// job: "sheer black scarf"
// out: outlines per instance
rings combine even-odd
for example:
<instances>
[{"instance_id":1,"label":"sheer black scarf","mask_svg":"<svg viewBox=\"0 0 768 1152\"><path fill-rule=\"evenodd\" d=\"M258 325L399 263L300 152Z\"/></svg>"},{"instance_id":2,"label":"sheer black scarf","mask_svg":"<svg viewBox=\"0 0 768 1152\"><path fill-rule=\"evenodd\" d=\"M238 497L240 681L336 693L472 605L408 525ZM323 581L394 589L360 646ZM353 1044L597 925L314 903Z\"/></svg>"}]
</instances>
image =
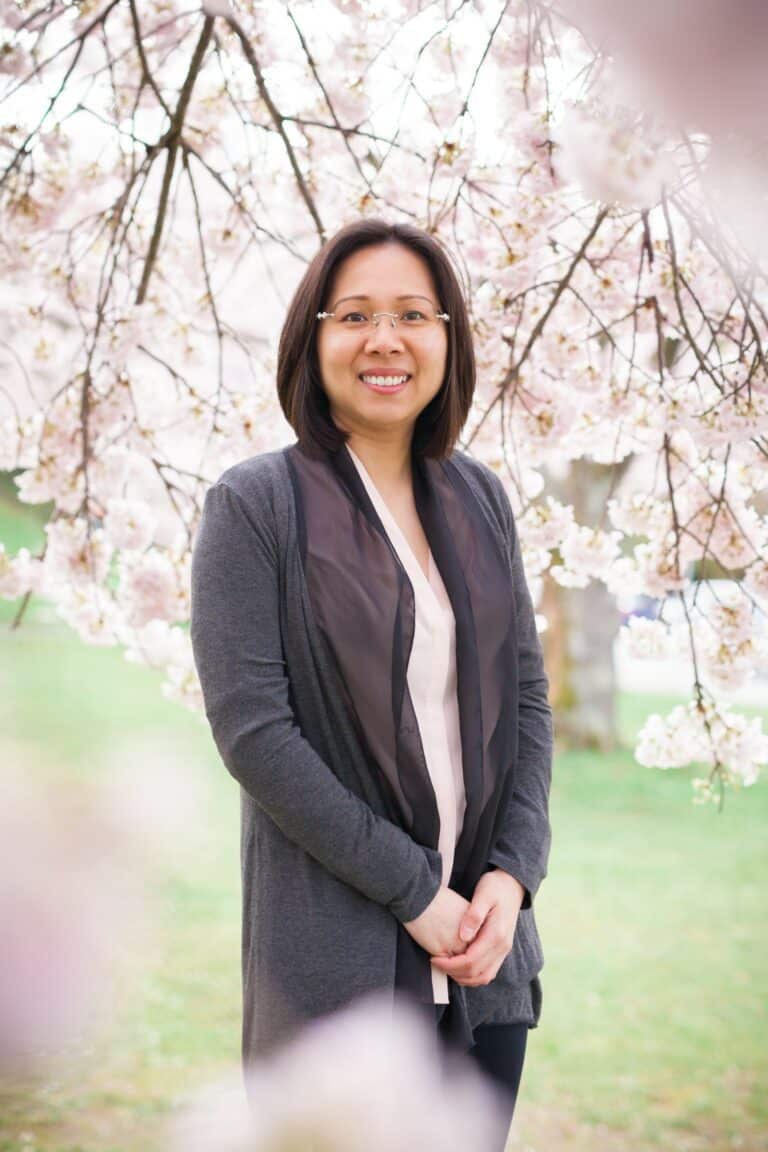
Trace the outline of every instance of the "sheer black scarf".
<instances>
[{"instance_id":1,"label":"sheer black scarf","mask_svg":"<svg viewBox=\"0 0 768 1152\"><path fill-rule=\"evenodd\" d=\"M414 589L345 446L337 452L308 453L297 443L286 451L296 503L300 556L313 613L334 659L340 686L371 768L388 818L406 830L418 843L438 848L439 813L406 680L414 629ZM516 755L518 686L515 613L508 559L498 533L455 463L414 456L412 466L415 506L450 600L456 623L457 688L466 809L448 885L470 901L493 846L505 800L513 788ZM425 1002L433 1002L430 957L399 924L395 988ZM449 978L450 1030L463 1048L473 1043L462 988Z\"/></svg>"}]
</instances>

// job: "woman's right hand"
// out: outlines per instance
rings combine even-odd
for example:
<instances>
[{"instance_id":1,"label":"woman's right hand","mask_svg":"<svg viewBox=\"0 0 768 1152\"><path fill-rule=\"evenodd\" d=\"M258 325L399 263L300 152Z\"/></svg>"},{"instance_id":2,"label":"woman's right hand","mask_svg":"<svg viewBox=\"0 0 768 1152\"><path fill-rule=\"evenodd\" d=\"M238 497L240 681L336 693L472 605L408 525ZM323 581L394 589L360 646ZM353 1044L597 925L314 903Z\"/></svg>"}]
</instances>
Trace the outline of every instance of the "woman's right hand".
<instances>
[{"instance_id":1,"label":"woman's right hand","mask_svg":"<svg viewBox=\"0 0 768 1152\"><path fill-rule=\"evenodd\" d=\"M403 926L416 942L432 956L448 956L462 954L469 944L459 938L459 924L470 902L449 887L441 886L432 901L418 917L408 922L403 922Z\"/></svg>"}]
</instances>

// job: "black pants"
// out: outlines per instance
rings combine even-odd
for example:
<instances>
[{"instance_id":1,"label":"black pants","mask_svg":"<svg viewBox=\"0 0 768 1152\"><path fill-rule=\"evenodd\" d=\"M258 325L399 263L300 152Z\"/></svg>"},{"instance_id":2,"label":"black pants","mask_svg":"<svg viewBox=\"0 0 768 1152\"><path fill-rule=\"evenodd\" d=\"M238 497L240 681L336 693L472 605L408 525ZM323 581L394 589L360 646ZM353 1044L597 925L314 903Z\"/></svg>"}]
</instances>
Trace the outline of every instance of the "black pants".
<instances>
[{"instance_id":1,"label":"black pants","mask_svg":"<svg viewBox=\"0 0 768 1152\"><path fill-rule=\"evenodd\" d=\"M479 1025L474 1031L475 1044L466 1055L491 1079L502 1104L502 1114L505 1118L498 1135L497 1152L504 1152L515 1107L525 1056L529 1027L524 1023ZM441 1029L447 1005L425 1005L429 1015L434 1013L438 1035L447 1058L455 1058L455 1051Z\"/></svg>"}]
</instances>

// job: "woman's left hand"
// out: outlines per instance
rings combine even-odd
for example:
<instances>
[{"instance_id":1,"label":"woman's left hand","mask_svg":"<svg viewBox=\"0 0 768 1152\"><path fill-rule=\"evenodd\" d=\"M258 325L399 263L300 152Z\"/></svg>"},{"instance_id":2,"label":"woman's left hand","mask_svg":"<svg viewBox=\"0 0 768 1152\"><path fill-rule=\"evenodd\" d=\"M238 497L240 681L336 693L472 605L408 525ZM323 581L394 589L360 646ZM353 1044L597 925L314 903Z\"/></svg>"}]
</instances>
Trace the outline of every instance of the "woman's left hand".
<instances>
[{"instance_id":1,"label":"woman's left hand","mask_svg":"<svg viewBox=\"0 0 768 1152\"><path fill-rule=\"evenodd\" d=\"M459 937L471 942L463 953L452 956L439 955L432 958L432 962L459 984L467 986L481 986L489 984L495 977L513 944L519 910L525 895L525 889L519 881L499 868L483 874L477 883L471 903L464 913L459 926Z\"/></svg>"}]
</instances>

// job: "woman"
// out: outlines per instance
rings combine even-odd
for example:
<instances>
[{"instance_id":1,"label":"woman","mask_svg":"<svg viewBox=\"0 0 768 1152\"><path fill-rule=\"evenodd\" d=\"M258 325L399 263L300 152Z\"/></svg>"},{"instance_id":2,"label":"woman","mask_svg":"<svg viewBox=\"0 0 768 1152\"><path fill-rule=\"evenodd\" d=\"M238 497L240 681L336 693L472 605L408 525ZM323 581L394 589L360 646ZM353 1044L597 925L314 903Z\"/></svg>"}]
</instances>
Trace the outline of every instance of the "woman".
<instances>
[{"instance_id":1,"label":"woman","mask_svg":"<svg viewBox=\"0 0 768 1152\"><path fill-rule=\"evenodd\" d=\"M511 1118L529 1029L539 1023L543 958L531 903L546 872L550 840L548 810L552 741L548 686L510 505L495 473L453 447L468 414L476 381L471 333L459 283L444 249L428 233L409 225L365 219L338 232L312 260L290 306L279 344L278 394L298 442L229 467L206 495L192 568L192 640L208 718L223 761L241 785L243 914L243 1057L245 1064L287 1039L301 1024L379 988L424 1006L451 1050L468 1050L503 1088Z\"/></svg>"}]
</instances>

